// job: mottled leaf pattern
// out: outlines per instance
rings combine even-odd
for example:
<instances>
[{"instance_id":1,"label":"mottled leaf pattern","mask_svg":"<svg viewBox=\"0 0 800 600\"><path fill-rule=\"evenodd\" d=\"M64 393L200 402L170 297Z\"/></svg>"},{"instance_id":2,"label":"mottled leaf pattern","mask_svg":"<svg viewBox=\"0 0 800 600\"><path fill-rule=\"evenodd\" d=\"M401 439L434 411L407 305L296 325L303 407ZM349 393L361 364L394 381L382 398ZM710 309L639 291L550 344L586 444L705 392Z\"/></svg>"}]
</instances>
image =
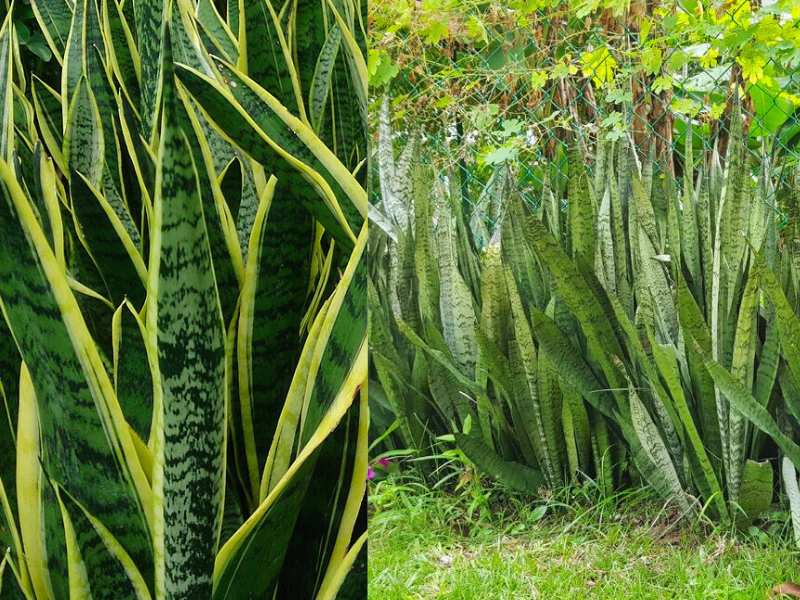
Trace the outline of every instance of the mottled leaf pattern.
<instances>
[{"instance_id":1,"label":"mottled leaf pattern","mask_svg":"<svg viewBox=\"0 0 800 600\"><path fill-rule=\"evenodd\" d=\"M158 349L159 396L156 400L157 411L155 493L157 518L164 523L162 531L156 530L156 591L175 598L207 597L211 589L211 570L221 523L224 495L224 453L226 390L225 359L225 331L216 286L196 170L185 134L177 126L178 99L166 97L160 140L151 250L148 317L151 341Z\"/></svg>"}]
</instances>

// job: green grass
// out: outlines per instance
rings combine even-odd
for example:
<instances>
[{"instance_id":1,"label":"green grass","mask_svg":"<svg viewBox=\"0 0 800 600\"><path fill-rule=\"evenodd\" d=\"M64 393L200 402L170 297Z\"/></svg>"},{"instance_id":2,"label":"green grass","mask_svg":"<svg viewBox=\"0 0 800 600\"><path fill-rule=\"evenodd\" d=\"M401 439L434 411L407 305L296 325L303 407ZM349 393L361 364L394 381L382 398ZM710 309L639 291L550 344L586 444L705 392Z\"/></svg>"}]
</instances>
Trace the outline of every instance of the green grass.
<instances>
[{"instance_id":1,"label":"green grass","mask_svg":"<svg viewBox=\"0 0 800 600\"><path fill-rule=\"evenodd\" d=\"M458 494L430 491L416 481L394 477L370 485L369 597L384 600L427 599L600 599L730 599L753 600L769 597L769 590L778 583L800 580L800 553L795 549L786 515L779 511L741 532L715 528L698 518L690 522L654 501L646 491L632 491L604 498L593 488L567 489L544 501L527 499L469 480Z\"/></svg>"}]
</instances>

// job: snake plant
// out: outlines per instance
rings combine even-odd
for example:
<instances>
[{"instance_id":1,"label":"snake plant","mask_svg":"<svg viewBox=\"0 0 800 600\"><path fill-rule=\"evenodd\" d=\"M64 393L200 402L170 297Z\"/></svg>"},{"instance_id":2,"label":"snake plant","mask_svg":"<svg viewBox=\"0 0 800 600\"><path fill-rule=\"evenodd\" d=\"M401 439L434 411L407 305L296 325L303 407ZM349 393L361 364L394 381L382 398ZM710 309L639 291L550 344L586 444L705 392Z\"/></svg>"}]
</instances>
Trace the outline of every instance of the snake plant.
<instances>
[{"instance_id":1,"label":"snake plant","mask_svg":"<svg viewBox=\"0 0 800 600\"><path fill-rule=\"evenodd\" d=\"M788 461L783 469L790 491L797 488L800 355L798 351L798 185L776 175L797 167L770 164L766 151L759 162L747 144L740 104L734 99L727 150L694 148L689 123L685 147L675 152L676 176L662 157L643 156L626 141L592 140L589 157L578 144L552 162L533 202L523 202L511 165L499 164L474 198L459 169L446 169L444 178L407 150L415 143L413 134L400 156L396 154L387 104L380 115L377 160L381 191L379 210L386 234L373 235L370 290L373 399L377 419L387 424L398 418L397 444L424 449L436 434L453 433L458 447L482 470L527 493L591 477L605 491L643 481L687 513L702 511L722 521L747 523L772 503L775 470L768 460L782 454Z\"/></svg>"},{"instance_id":2,"label":"snake plant","mask_svg":"<svg viewBox=\"0 0 800 600\"><path fill-rule=\"evenodd\" d=\"M313 0L274 4L269 0L197 0L34 0L33 10L54 58L37 72L22 61L10 6L0 32L0 394L0 598L48 599L361 598L365 593L366 528L363 507L367 467L366 222L366 86L364 5L357 0Z\"/></svg>"}]
</instances>

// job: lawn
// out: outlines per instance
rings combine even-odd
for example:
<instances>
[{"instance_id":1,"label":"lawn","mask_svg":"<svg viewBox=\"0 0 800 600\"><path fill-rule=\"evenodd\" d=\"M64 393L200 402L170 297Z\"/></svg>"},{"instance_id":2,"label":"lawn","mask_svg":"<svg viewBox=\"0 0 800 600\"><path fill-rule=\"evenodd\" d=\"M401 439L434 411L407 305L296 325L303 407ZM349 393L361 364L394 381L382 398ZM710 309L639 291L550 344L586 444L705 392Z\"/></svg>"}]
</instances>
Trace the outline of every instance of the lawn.
<instances>
[{"instance_id":1,"label":"lawn","mask_svg":"<svg viewBox=\"0 0 800 600\"><path fill-rule=\"evenodd\" d=\"M688 520L661 506L643 489L600 498L596 490L584 488L565 490L545 500L525 499L483 484L468 483L458 494L427 490L417 482L393 478L372 484L370 494L369 597L382 600L429 599L573 599L734 599L751 600L770 597L770 589L783 582L800 580L800 553L795 549L786 515L779 511L741 532L714 527L701 519Z\"/></svg>"}]
</instances>

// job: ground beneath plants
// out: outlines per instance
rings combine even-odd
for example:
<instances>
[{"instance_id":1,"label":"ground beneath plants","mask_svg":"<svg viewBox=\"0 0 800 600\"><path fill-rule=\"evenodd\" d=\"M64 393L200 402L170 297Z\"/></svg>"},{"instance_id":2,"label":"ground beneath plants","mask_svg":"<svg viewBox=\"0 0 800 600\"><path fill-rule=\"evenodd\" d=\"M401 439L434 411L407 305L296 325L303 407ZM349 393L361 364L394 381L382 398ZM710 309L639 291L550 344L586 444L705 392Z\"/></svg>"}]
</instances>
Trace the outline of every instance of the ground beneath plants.
<instances>
[{"instance_id":1,"label":"ground beneath plants","mask_svg":"<svg viewBox=\"0 0 800 600\"><path fill-rule=\"evenodd\" d=\"M543 500L508 496L505 491L470 483L458 493L431 491L417 482L393 478L370 485L369 597L383 600L430 599L466 600L513 599L688 599L706 600L717 599L752 600L775 597L770 590L786 581L800 581L800 552L794 547L787 515L778 509L742 532L721 528L701 518L683 519L654 500L645 489L604 497L588 487L565 490Z\"/></svg>"}]
</instances>

